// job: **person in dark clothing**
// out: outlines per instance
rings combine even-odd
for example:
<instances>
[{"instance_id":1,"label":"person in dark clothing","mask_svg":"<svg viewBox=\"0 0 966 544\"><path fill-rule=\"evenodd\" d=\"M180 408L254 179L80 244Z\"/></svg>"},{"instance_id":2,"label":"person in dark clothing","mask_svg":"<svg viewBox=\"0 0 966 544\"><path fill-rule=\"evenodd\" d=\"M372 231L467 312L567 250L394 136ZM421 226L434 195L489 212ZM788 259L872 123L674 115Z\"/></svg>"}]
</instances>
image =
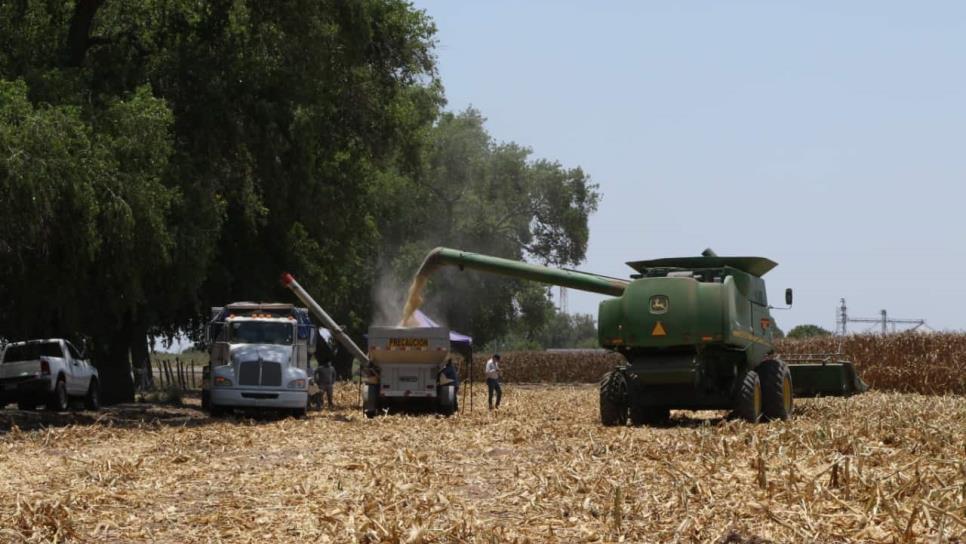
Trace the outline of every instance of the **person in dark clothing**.
<instances>
[{"instance_id":1,"label":"person in dark clothing","mask_svg":"<svg viewBox=\"0 0 966 544\"><path fill-rule=\"evenodd\" d=\"M501 376L500 362L501 358L499 354L494 354L486 363L484 372L488 389L488 393L489 409L499 408L502 397L502 390L500 382ZM496 400L494 406L494 395Z\"/></svg>"},{"instance_id":2,"label":"person in dark clothing","mask_svg":"<svg viewBox=\"0 0 966 544\"><path fill-rule=\"evenodd\" d=\"M320 389L323 396L327 398L329 408L334 410L333 392L335 377L335 370L331 361L327 361L325 364L321 364L316 368L314 376L316 383Z\"/></svg>"},{"instance_id":3,"label":"person in dark clothing","mask_svg":"<svg viewBox=\"0 0 966 544\"><path fill-rule=\"evenodd\" d=\"M444 367L440 371L437 376L437 380L439 380L440 376L444 377L451 381L451 382L454 387L454 410L458 410L459 375L457 371L453 365L452 360L448 359Z\"/></svg>"}]
</instances>

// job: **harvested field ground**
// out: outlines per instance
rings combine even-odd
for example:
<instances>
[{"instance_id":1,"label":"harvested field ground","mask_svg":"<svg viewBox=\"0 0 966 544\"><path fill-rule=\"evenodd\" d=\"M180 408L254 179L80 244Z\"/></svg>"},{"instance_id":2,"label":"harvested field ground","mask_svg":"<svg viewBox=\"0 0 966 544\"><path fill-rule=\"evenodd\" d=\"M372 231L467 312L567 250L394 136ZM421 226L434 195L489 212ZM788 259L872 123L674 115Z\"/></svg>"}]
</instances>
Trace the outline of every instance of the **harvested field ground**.
<instances>
[{"instance_id":1,"label":"harvested field ground","mask_svg":"<svg viewBox=\"0 0 966 544\"><path fill-rule=\"evenodd\" d=\"M598 424L596 389L592 386L507 386L503 409L489 414L477 395L475 410L452 418L396 415L367 420L354 410L313 413L305 420L232 418L212 421L193 409L137 405L57 417L2 409L0 417L0 541L161 542L430 542L719 541L723 542L776 541L948 542L966 538L966 398L875 392L851 398L797 401L798 416L791 422L754 425L721 419L719 413L675 412L674 424L665 428L603 428ZM356 390L346 385L336 393L342 406L355 402Z\"/></svg>"}]
</instances>

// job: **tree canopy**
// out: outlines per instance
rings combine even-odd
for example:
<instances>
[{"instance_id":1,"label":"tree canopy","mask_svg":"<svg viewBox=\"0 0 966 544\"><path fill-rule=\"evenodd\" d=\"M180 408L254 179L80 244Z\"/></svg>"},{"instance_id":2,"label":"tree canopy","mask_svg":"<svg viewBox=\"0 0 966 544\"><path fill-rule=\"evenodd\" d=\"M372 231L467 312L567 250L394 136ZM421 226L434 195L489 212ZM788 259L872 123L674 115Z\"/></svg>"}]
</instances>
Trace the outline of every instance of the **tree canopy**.
<instances>
[{"instance_id":1,"label":"tree canopy","mask_svg":"<svg viewBox=\"0 0 966 544\"><path fill-rule=\"evenodd\" d=\"M804 324L793 327L787 334L786 337L790 339L801 339L814 337L831 336L831 332L819 326L811 324Z\"/></svg>"},{"instance_id":2,"label":"tree canopy","mask_svg":"<svg viewBox=\"0 0 966 544\"><path fill-rule=\"evenodd\" d=\"M557 265L577 265L587 249L587 216L596 209L597 190L582 170L532 158L529 148L491 139L479 112L445 113L443 87L436 71L434 22L403 0L310 0L185 2L177 0L24 0L0 3L0 301L0 337L66 336L86 343L105 380L106 401L132 398L131 367L147 360L147 338L186 330L198 336L209 307L240 299L290 300L276 280L282 271L291 271L328 311L358 334L373 316L373 289L387 270L398 278L410 275L430 246L447 245ZM546 289L502 277L446 276L433 287L446 321L487 339L502 335L517 321L536 331L551 318Z\"/></svg>"}]
</instances>

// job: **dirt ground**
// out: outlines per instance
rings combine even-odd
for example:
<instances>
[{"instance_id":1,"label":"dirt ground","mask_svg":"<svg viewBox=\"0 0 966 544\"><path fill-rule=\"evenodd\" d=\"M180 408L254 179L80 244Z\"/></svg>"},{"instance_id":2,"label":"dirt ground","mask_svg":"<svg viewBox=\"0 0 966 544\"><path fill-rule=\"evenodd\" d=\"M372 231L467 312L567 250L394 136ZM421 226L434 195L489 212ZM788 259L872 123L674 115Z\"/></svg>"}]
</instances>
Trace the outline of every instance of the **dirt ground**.
<instances>
[{"instance_id":1,"label":"dirt ground","mask_svg":"<svg viewBox=\"0 0 966 544\"><path fill-rule=\"evenodd\" d=\"M392 415L369 420L353 409L310 413L308 419L233 417L214 421L192 407L126 405L92 413L49 414L0 410L0 542L68 541L83 542L667 542L962 541L966 536L966 398L872 393L852 398L797 401L794 421L754 425L722 419L718 412L675 412L671 426L659 428L603 428L597 422L597 395L594 386L508 386L503 408L489 413L478 395L474 410L446 419L428 415ZM346 386L337 391L337 403L346 407L356 402L356 389Z\"/></svg>"}]
</instances>

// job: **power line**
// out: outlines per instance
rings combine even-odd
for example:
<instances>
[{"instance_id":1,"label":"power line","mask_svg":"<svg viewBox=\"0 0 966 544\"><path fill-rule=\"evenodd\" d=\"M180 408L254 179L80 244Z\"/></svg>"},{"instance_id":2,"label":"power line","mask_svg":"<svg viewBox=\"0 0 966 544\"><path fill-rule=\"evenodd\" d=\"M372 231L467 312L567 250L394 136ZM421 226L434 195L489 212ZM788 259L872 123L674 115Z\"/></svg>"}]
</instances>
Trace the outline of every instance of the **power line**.
<instances>
[{"instance_id":1,"label":"power line","mask_svg":"<svg viewBox=\"0 0 966 544\"><path fill-rule=\"evenodd\" d=\"M848 332L847 328L849 323L870 323L880 325L882 334L887 334L891 324L891 332L897 332L897 325L915 325L909 330L914 331L922 327L929 328L924 319L900 319L888 317L887 310L881 309L879 318L869 318L853 317L849 315L845 299L842 298L836 314L836 332L841 335L846 335Z\"/></svg>"}]
</instances>

